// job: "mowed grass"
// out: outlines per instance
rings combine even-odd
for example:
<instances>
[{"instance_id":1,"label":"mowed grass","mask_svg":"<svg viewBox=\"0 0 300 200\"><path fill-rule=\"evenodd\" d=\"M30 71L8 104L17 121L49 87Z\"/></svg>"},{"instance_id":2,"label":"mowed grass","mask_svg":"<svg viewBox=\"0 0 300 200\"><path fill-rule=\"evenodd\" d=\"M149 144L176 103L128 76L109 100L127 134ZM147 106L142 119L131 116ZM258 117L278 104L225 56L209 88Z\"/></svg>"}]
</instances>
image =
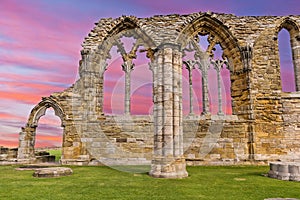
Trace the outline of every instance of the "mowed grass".
<instances>
[{"instance_id":1,"label":"mowed grass","mask_svg":"<svg viewBox=\"0 0 300 200\"><path fill-rule=\"evenodd\" d=\"M31 200L36 199L40 200L45 199L57 200L70 199L74 200L109 199L143 199L141 200L150 199L164 199L168 200L173 199L186 199L190 200L195 199L226 199L242 200L240 199L254 200L277 197L288 198L300 198L300 182L296 182L282 181L265 177L261 175L268 172L268 167L256 166L227 166L219 167L215 166L203 167L205 166L193 167L188 167L189 177L182 179L157 179L149 177L147 174L133 174L115 170L108 167L84 167L72 166L74 174L68 177L50 178L34 178L32 175L33 171L15 171L16 166L0 166L0 172L1 176L0 185L0 199L27 200Z\"/></svg>"},{"instance_id":2,"label":"mowed grass","mask_svg":"<svg viewBox=\"0 0 300 200\"><path fill-rule=\"evenodd\" d=\"M51 149L47 151L51 154L49 155L54 155L55 157L55 161L57 162L61 159L62 151L61 149Z\"/></svg>"}]
</instances>

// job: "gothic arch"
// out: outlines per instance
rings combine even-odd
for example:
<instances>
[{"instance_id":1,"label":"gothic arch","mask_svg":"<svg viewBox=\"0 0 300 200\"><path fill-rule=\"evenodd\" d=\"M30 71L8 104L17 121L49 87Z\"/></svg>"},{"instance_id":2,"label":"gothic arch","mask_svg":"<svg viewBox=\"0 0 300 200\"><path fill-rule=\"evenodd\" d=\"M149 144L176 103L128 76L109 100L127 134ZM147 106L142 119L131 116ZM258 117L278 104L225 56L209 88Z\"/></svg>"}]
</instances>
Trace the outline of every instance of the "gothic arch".
<instances>
[{"instance_id":1,"label":"gothic arch","mask_svg":"<svg viewBox=\"0 0 300 200\"><path fill-rule=\"evenodd\" d=\"M183 47L187 46L185 42L189 40L193 40L199 35L203 36L208 35L214 36L212 38L212 45L209 51L205 52L209 55L211 55L211 51L213 47L218 43L222 49L223 53L223 58L228 61L226 65L230 71L231 79L231 97L233 102L231 106L232 106L232 114L239 114L241 109L239 105L243 104L240 100L240 96L250 92L246 90L248 88L248 82L244 80L243 85L244 91L241 92L240 83L236 82L237 79L232 79L233 75L240 77L240 79L246 80L248 76L246 69L247 69L246 63L244 62L245 58L244 59L243 48L239 44L237 40L230 31L228 27L219 20L212 15L208 14L204 14L199 17L197 17L190 21L188 21L181 27L179 36L177 39L178 43ZM239 91L238 94L235 90ZM219 105L221 104L219 99ZM239 85L238 87L235 85ZM234 92L234 96L232 95Z\"/></svg>"},{"instance_id":2,"label":"gothic arch","mask_svg":"<svg viewBox=\"0 0 300 200\"><path fill-rule=\"evenodd\" d=\"M236 38L235 38L226 25L224 25L221 21L209 14L205 14L190 21L185 23L180 29L180 34L178 38L177 37L177 42L182 45L183 48L186 44L184 42L191 38L193 38L198 34L202 35L211 34L215 36L216 44L219 43L223 51L224 56L228 58L231 64L229 69L232 71L240 71L243 67L241 60L241 49Z\"/></svg>"},{"instance_id":3,"label":"gothic arch","mask_svg":"<svg viewBox=\"0 0 300 200\"><path fill-rule=\"evenodd\" d=\"M289 32L290 38L291 50L292 54L293 64L295 79L296 91L299 91L300 89L300 29L298 24L292 19L288 17L286 17L279 21L279 22L276 28L275 27L275 32L274 39L276 39L277 40L279 32L283 29L285 29Z\"/></svg>"},{"instance_id":4,"label":"gothic arch","mask_svg":"<svg viewBox=\"0 0 300 200\"><path fill-rule=\"evenodd\" d=\"M49 97L45 98L43 98L42 101L33 108L29 116L28 123L27 121L26 127L22 128L22 130L20 133L19 137L20 143L19 141L18 155L18 159L34 159L35 157L35 150L34 150L36 134L36 129L38 125L38 122L41 117L45 115L46 110L51 107L54 109L55 115L59 117L61 120L61 126L64 127L65 125L66 119L66 115L62 108L53 98ZM63 140L66 138L64 130L63 136ZM63 142L63 148L64 146L64 140Z\"/></svg>"},{"instance_id":5,"label":"gothic arch","mask_svg":"<svg viewBox=\"0 0 300 200\"><path fill-rule=\"evenodd\" d=\"M97 48L94 53L96 54L94 55L98 55L98 62L100 58L101 59L107 58L109 52L112 47L117 45L117 41L115 41L115 40L124 35L125 36L130 36L135 38L141 40L142 45L140 46L143 46L148 50L155 48L156 48L156 46L150 35L147 34L145 30L144 30L139 26L136 18L131 19L133 18L126 17L115 26L111 31L111 35L105 38L103 42L99 44Z\"/></svg>"},{"instance_id":6,"label":"gothic arch","mask_svg":"<svg viewBox=\"0 0 300 200\"><path fill-rule=\"evenodd\" d=\"M55 115L59 117L61 120L61 126L64 127L65 121L65 115L63 110L59 104L54 100L48 97L49 98L43 98L43 100L37 105L33 108L29 117L28 124L29 125L32 127L37 127L38 122L41 117L45 115L46 110L51 107L54 109Z\"/></svg>"},{"instance_id":7,"label":"gothic arch","mask_svg":"<svg viewBox=\"0 0 300 200\"><path fill-rule=\"evenodd\" d=\"M116 23L116 24L109 32L110 35L115 35L123 31L124 30L137 28L138 26L138 19L136 17L132 16L125 16L121 18L120 19L119 17L120 21Z\"/></svg>"},{"instance_id":8,"label":"gothic arch","mask_svg":"<svg viewBox=\"0 0 300 200\"><path fill-rule=\"evenodd\" d=\"M151 36L147 34L147 31L142 29L138 22L137 18L133 16L123 16L114 20L110 24L114 25L109 27L105 26L105 23L101 24L97 24L97 27L103 26L106 30L105 31L106 34L103 34L97 38L97 42L93 42L94 48L85 48L81 51L82 59L80 62L79 72L81 77L83 76L84 72L90 72L103 73L106 69L106 59L110 58L109 52L113 46L116 46L117 41L115 41L118 37L122 36L122 31L124 35L129 34L124 32L131 30L134 37L141 39L143 45L146 49L148 58L152 54L151 50L156 48L155 42L151 38ZM95 34L95 32L100 30L92 30L89 36Z\"/></svg>"},{"instance_id":9,"label":"gothic arch","mask_svg":"<svg viewBox=\"0 0 300 200\"><path fill-rule=\"evenodd\" d=\"M132 64L132 60L135 59L137 47L143 46L147 57L151 59L152 53L151 49L155 48L155 44L151 37L145 33L146 31L142 30L138 23L138 19L136 17L128 16L124 16L115 20L112 27L108 28L106 32L110 34L103 37L102 36L103 40L98 40L95 44L96 48L92 49L85 49L81 51L82 56L82 60L80 62L80 76L83 82L89 82L93 79L94 83L88 85L98 85L96 93L95 91L96 100L94 105L89 105L91 109L97 108L95 109L99 111L99 115L103 113L103 96L104 74L107 68L106 60L110 58L110 50L115 46L117 46L120 52L124 62L123 70ZM134 38L136 40L134 44L135 51L125 52L118 47L122 46L122 42L119 40L122 36ZM91 78L91 76L96 78Z\"/></svg>"},{"instance_id":10,"label":"gothic arch","mask_svg":"<svg viewBox=\"0 0 300 200\"><path fill-rule=\"evenodd\" d=\"M275 30L275 38L283 27L284 28L287 29L290 33L292 35L295 37L299 38L300 37L300 33L299 32L300 28L298 24L292 19L288 17L286 17L279 21L279 22Z\"/></svg>"}]
</instances>

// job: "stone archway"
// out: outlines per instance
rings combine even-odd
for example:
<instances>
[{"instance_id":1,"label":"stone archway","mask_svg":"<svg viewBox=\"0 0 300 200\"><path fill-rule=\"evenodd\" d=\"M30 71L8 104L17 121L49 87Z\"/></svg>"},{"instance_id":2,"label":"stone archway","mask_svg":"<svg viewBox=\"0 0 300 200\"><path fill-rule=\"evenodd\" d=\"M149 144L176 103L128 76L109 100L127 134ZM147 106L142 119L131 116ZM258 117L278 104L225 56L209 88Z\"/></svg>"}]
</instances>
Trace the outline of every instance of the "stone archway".
<instances>
[{"instance_id":1,"label":"stone archway","mask_svg":"<svg viewBox=\"0 0 300 200\"><path fill-rule=\"evenodd\" d=\"M45 115L47 109L51 107L52 107L55 113L55 115L59 117L61 121L61 125L64 129L65 123L65 116L66 116L63 110L59 104L53 99L50 97L46 97L48 98L43 98L42 101L33 108L30 114L26 127L22 127L22 131L19 134L19 138L18 159L21 160L35 160L35 149L34 149L36 137L36 130L40 118ZM63 131L63 147L64 145L65 134L64 132L66 131Z\"/></svg>"},{"instance_id":2,"label":"stone archway","mask_svg":"<svg viewBox=\"0 0 300 200\"><path fill-rule=\"evenodd\" d=\"M278 35L281 30L284 29L288 31L290 38L290 47L292 55L292 62L294 73L296 91L300 91L300 59L298 55L299 55L300 49L300 28L296 21L288 17L286 17L279 21L275 29L274 37L274 41L278 41L279 35Z\"/></svg>"},{"instance_id":3,"label":"stone archway","mask_svg":"<svg viewBox=\"0 0 300 200\"><path fill-rule=\"evenodd\" d=\"M245 95L249 96L248 85L250 84L246 81L242 82L242 87L246 89L241 90L241 83L235 79L232 77L239 77L239 80L243 79L246 80L249 76L247 73L247 62L249 61L244 54L251 54L247 51L251 51L251 44L246 44L245 48L237 39L236 39L226 23L219 20L216 16L210 13L206 13L200 16L195 16L195 18L187 20L180 28L180 33L175 41L180 44L183 49L190 41L196 45L197 45L200 36L207 36L208 46L205 52L199 53L202 54L200 60L206 60L204 59L210 60L210 56L213 58L214 50L216 45L220 45L223 52L222 59L218 62L222 63L226 62L227 69L230 71L231 87L230 91L231 95L232 99L232 113L235 115L239 115L243 118L248 118L248 116L243 116L238 112L240 109L240 105L245 104L245 100L241 101L240 97ZM238 92L235 91L239 91L240 95L232 95ZM246 104L251 104L249 98ZM210 64L207 60L208 63L200 63L204 65ZM222 113L219 107L219 112L217 113ZM207 107L209 103L205 103ZM198 52L200 49L198 46Z\"/></svg>"}]
</instances>

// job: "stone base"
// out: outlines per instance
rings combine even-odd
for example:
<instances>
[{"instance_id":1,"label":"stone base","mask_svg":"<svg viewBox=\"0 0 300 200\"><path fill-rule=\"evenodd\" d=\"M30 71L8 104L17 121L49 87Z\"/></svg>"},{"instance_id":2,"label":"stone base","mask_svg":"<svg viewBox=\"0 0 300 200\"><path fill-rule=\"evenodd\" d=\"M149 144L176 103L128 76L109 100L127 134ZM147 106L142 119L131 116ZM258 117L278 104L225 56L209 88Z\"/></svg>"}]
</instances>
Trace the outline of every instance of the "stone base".
<instances>
[{"instance_id":1,"label":"stone base","mask_svg":"<svg viewBox=\"0 0 300 200\"><path fill-rule=\"evenodd\" d=\"M155 178L184 178L188 176L188 172L186 170L186 166L185 159L178 159L170 163L164 164L155 163L155 160L154 162L151 166L151 171L150 169L149 175Z\"/></svg>"},{"instance_id":2,"label":"stone base","mask_svg":"<svg viewBox=\"0 0 300 200\"><path fill-rule=\"evenodd\" d=\"M300 181L300 163L288 162L273 162L275 163L270 163L270 170L268 173L268 177L275 178L281 180Z\"/></svg>"},{"instance_id":3,"label":"stone base","mask_svg":"<svg viewBox=\"0 0 300 200\"><path fill-rule=\"evenodd\" d=\"M73 172L71 168L63 167L51 167L49 168L44 168L36 169L33 175L35 177L42 177L46 178L53 177L67 176L73 174Z\"/></svg>"}]
</instances>

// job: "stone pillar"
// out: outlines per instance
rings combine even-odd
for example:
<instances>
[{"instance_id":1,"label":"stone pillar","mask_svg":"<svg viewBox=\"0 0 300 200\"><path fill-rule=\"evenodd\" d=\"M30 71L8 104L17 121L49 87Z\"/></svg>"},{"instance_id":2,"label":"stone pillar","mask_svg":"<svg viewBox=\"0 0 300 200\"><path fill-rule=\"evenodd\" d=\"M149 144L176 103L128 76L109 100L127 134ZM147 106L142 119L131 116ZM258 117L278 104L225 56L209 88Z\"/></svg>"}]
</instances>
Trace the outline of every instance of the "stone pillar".
<instances>
[{"instance_id":1,"label":"stone pillar","mask_svg":"<svg viewBox=\"0 0 300 200\"><path fill-rule=\"evenodd\" d=\"M182 55L177 45L169 44L163 44L158 49L155 55L156 59L152 64L154 75L154 124L155 128L154 143L154 154L152 162L151 171L149 172L150 176L161 178L182 178L188 176L186 169L185 159L183 157L182 122L182 88L181 90L182 82Z\"/></svg>"},{"instance_id":2,"label":"stone pillar","mask_svg":"<svg viewBox=\"0 0 300 200\"><path fill-rule=\"evenodd\" d=\"M193 109L193 92L192 75L192 70L196 68L194 66L196 62L197 61L191 60L187 60L189 61L184 61L184 62L189 73L189 99L190 109L189 114L192 115L194 114Z\"/></svg>"},{"instance_id":3,"label":"stone pillar","mask_svg":"<svg viewBox=\"0 0 300 200\"><path fill-rule=\"evenodd\" d=\"M27 125L24 129L22 126L22 130L19 134L19 140L18 155L17 157L18 161L29 161L34 159L35 158L34 151L34 142L35 128L37 127L32 127L29 125Z\"/></svg>"},{"instance_id":4,"label":"stone pillar","mask_svg":"<svg viewBox=\"0 0 300 200\"><path fill-rule=\"evenodd\" d=\"M105 61L101 61L99 65L99 70L100 74L99 81L99 85L97 89L98 89L97 94L98 98L99 98L97 102L97 107L100 113L103 114L104 114L103 110L104 98L103 92L104 88L104 72L106 71L107 67L107 63Z\"/></svg>"},{"instance_id":5,"label":"stone pillar","mask_svg":"<svg viewBox=\"0 0 300 200\"><path fill-rule=\"evenodd\" d=\"M221 70L223 67L223 65L227 62L224 60L212 60L212 64L213 64L215 69L217 73L217 77L218 91L218 113L216 114L220 115L224 115L222 108L222 96L221 79Z\"/></svg>"},{"instance_id":6,"label":"stone pillar","mask_svg":"<svg viewBox=\"0 0 300 200\"><path fill-rule=\"evenodd\" d=\"M208 87L208 71L210 64L210 59L208 55L207 54L203 54L199 62L199 67L202 73L202 92L203 110L202 114L208 114L210 113L209 108L209 104Z\"/></svg>"},{"instance_id":7,"label":"stone pillar","mask_svg":"<svg viewBox=\"0 0 300 200\"><path fill-rule=\"evenodd\" d=\"M124 111L125 115L130 115L130 100L131 84L131 80L130 76L134 66L134 63L132 63L132 60L127 60L129 61L125 61L122 65L122 68L125 73L125 98Z\"/></svg>"},{"instance_id":8,"label":"stone pillar","mask_svg":"<svg viewBox=\"0 0 300 200\"><path fill-rule=\"evenodd\" d=\"M248 43L245 47L241 47L242 52L241 50L242 61L244 65L244 68L247 74L247 86L249 93L249 108L252 108L254 105L253 94L250 93L253 93L252 85L250 76L250 72L252 69L253 46L253 44ZM247 143L249 152L249 159L254 161L255 157L255 117L253 109L250 109L248 112L250 113L249 116L248 136L248 141Z\"/></svg>"}]
</instances>

